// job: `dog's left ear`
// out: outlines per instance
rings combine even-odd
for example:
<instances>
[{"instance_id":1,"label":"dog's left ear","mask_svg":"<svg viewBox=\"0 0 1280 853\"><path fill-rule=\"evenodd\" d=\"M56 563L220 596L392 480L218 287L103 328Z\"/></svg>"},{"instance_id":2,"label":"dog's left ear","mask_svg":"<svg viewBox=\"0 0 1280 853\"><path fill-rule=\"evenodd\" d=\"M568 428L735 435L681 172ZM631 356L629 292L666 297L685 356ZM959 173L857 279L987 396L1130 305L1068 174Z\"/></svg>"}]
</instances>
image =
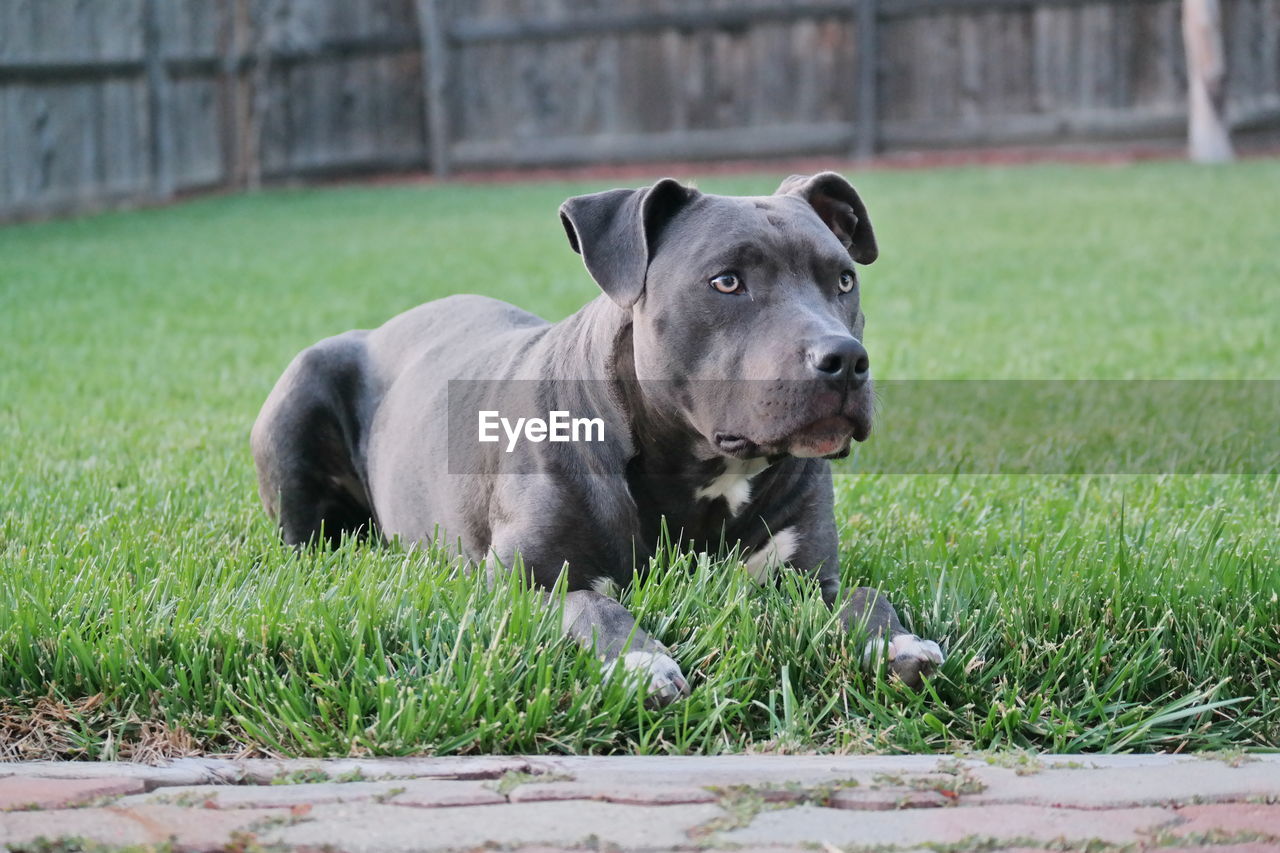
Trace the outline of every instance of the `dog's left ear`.
<instances>
[{"instance_id":1,"label":"dog's left ear","mask_svg":"<svg viewBox=\"0 0 1280 853\"><path fill-rule=\"evenodd\" d=\"M697 194L696 190L684 186L673 179L665 178L648 188L631 190L621 189L570 198L561 205L559 213L570 244L582 257L588 271L604 292L622 307L630 309L643 293L648 266L662 228Z\"/></svg>"},{"instance_id":2,"label":"dog's left ear","mask_svg":"<svg viewBox=\"0 0 1280 853\"><path fill-rule=\"evenodd\" d=\"M878 256L878 250L872 226L864 205L857 192L845 178L834 172L823 172L810 176L793 175L783 181L774 195L796 195L806 200L847 249L855 262L862 264L872 264Z\"/></svg>"}]
</instances>

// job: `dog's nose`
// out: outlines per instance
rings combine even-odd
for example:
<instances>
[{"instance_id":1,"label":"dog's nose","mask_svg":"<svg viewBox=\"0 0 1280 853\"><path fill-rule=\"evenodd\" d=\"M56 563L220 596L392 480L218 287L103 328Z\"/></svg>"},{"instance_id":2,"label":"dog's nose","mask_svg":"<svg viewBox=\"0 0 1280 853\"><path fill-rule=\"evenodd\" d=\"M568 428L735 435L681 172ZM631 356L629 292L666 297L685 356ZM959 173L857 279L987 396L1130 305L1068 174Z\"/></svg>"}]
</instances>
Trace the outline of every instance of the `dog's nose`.
<instances>
[{"instance_id":1,"label":"dog's nose","mask_svg":"<svg viewBox=\"0 0 1280 853\"><path fill-rule=\"evenodd\" d=\"M865 383L869 375L869 356L864 346L856 338L845 336L833 336L821 339L811 346L808 351L809 361L817 377L846 381L856 387Z\"/></svg>"}]
</instances>

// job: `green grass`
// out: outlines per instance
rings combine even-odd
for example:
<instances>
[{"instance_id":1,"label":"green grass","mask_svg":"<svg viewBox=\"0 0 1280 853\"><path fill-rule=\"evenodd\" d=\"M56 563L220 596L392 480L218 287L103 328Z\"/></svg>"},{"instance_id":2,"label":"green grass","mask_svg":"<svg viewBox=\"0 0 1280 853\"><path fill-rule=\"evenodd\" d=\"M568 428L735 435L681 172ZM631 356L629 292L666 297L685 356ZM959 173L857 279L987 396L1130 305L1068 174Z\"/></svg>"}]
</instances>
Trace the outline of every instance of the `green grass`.
<instances>
[{"instance_id":1,"label":"green grass","mask_svg":"<svg viewBox=\"0 0 1280 853\"><path fill-rule=\"evenodd\" d=\"M694 696L663 711L646 711L632 684L601 680L595 659L559 638L554 621L514 584L489 589L444 557L359 545L298 555L280 546L257 501L246 433L263 398L292 354L317 339L452 292L483 292L560 319L596 293L564 239L554 209L564 197L599 186L550 183L517 186L339 188L205 199L170 208L0 229L0 754L25 757L144 757L193 749L316 755L568 751L666 753L771 750L921 751L1015 747L1063 752L1280 747L1280 480L1271 476L846 476L837 481L845 580L890 588L909 623L951 650L943 672L919 695L859 669L858 650L845 643L813 591L796 582L759 590L734 561L669 553L625 599L692 677ZM869 342L881 378L1278 378L1276 206L1280 161L1259 161L1213 170L1172 164L872 173L855 177L874 215L883 257L863 278ZM780 175L703 181L714 192L771 192Z\"/></svg>"}]
</instances>

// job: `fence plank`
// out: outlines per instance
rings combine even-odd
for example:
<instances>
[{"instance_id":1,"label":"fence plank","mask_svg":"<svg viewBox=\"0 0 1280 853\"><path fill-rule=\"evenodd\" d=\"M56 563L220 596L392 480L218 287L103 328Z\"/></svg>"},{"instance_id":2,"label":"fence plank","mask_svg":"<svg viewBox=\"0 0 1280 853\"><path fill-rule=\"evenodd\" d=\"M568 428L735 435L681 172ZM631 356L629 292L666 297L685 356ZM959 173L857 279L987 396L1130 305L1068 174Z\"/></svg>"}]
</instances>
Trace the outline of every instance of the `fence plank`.
<instances>
[{"instance_id":1,"label":"fence plank","mask_svg":"<svg viewBox=\"0 0 1280 853\"><path fill-rule=\"evenodd\" d=\"M447 101L449 62L449 41L443 28L442 12L439 0L417 0L418 26L421 41L424 109L423 114L426 123L425 136L432 170L438 178L448 177L451 167L451 150L450 108Z\"/></svg>"},{"instance_id":2,"label":"fence plank","mask_svg":"<svg viewBox=\"0 0 1280 853\"><path fill-rule=\"evenodd\" d=\"M164 61L163 33L159 18L159 0L145 0L143 8L143 26L146 57L146 75L150 121L149 153L151 161L152 192L156 197L165 198L171 196L174 189L174 154L169 77Z\"/></svg>"},{"instance_id":3,"label":"fence plank","mask_svg":"<svg viewBox=\"0 0 1280 853\"><path fill-rule=\"evenodd\" d=\"M857 118L855 123L857 156L868 160L876 153L878 142L878 127L879 105L878 99L880 47L878 33L879 14L877 0L857 0L856 24L858 43L858 85Z\"/></svg>"}]
</instances>

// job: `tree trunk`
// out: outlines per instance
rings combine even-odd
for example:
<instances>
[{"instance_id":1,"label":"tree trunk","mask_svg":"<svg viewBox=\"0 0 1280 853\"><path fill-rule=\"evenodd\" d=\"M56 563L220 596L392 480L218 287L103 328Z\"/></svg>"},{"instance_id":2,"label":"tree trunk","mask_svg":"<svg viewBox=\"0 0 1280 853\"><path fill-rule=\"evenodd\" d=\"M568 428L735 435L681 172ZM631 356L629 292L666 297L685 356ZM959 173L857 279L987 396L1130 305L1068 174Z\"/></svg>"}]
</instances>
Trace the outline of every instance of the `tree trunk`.
<instances>
[{"instance_id":1,"label":"tree trunk","mask_svg":"<svg viewBox=\"0 0 1280 853\"><path fill-rule=\"evenodd\" d=\"M1188 151L1191 160L1200 163L1219 163L1233 160L1234 154L1225 118L1226 84L1226 69L1222 36L1219 0L1183 0L1182 23L1187 62L1189 117Z\"/></svg>"}]
</instances>

